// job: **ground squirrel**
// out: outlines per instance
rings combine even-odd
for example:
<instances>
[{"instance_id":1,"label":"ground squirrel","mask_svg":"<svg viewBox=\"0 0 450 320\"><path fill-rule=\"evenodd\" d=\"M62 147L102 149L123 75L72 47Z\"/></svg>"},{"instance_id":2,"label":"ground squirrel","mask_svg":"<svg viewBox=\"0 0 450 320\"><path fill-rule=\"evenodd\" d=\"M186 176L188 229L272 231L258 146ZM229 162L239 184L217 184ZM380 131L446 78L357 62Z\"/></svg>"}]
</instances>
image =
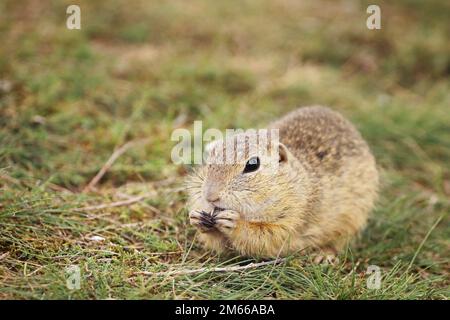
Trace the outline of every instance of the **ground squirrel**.
<instances>
[{"instance_id":1,"label":"ground squirrel","mask_svg":"<svg viewBox=\"0 0 450 320\"><path fill-rule=\"evenodd\" d=\"M279 142L274 146L269 144L267 148L252 154L251 149L242 145L242 138L246 141L259 133L240 133L229 139L215 141L212 145L206 160L213 160L225 151L234 151L237 161L232 164L215 164L209 161L198 169L188 179L187 188L189 193L190 223L200 229L200 238L207 248L217 251L232 250L243 255L265 257L281 256L309 248L321 250L326 253L339 251L364 227L377 196L378 174L375 161L367 144L353 125L340 114L325 107L313 106L298 108L271 124L269 128L279 130ZM277 152L271 152L274 147Z\"/></svg>"}]
</instances>

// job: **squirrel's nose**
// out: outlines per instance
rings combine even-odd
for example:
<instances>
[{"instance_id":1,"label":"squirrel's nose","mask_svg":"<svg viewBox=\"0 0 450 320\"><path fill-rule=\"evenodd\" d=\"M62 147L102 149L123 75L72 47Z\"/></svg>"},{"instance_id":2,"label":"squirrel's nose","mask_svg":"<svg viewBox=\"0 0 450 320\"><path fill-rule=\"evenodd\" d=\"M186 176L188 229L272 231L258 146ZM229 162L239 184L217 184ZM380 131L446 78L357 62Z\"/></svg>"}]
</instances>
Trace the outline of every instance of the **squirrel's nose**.
<instances>
[{"instance_id":1,"label":"squirrel's nose","mask_svg":"<svg viewBox=\"0 0 450 320\"><path fill-rule=\"evenodd\" d=\"M219 201L220 197L217 188L211 187L207 187L205 191L205 197L208 202L214 202Z\"/></svg>"},{"instance_id":2,"label":"squirrel's nose","mask_svg":"<svg viewBox=\"0 0 450 320\"><path fill-rule=\"evenodd\" d=\"M209 202L214 202L219 201L220 198L218 194L211 193L207 193L206 196L206 200Z\"/></svg>"}]
</instances>

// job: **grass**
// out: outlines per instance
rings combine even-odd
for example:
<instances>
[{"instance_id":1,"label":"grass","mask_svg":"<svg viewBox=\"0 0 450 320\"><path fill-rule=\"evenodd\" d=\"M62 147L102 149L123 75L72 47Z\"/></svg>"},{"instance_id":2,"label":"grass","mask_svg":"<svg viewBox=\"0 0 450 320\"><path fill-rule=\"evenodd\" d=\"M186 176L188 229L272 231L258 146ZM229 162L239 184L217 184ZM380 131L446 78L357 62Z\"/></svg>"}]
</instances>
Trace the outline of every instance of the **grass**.
<instances>
[{"instance_id":1,"label":"grass","mask_svg":"<svg viewBox=\"0 0 450 320\"><path fill-rule=\"evenodd\" d=\"M67 1L5 1L0 2L0 239L0 299L138 299L142 298L247 299L449 299L450 197L450 102L448 16L450 9L447 1L377 1L382 11L382 30L370 31L365 26L367 1L318 1L303 3L296 1L160 1L105 2L81 1L82 30L66 30L65 24ZM189 226L182 185L187 169L173 165L170 159L171 134L175 127L192 128L194 119L204 121L203 128L255 128L300 105L324 104L342 112L356 124L372 148L381 171L383 187L377 207L363 236L341 255L339 265L331 267L313 265L309 256L292 255L286 263L236 272L157 276L139 274L143 271L161 271L246 264L247 257L219 257L203 251L196 239L195 230ZM113 165L92 191L82 192L118 146L143 138L150 142L129 148ZM64 268L76 264L81 267L81 290L67 290ZM382 273L382 288L374 290L367 287L367 266L378 265ZM95 210L82 208L119 201L145 193L148 197L129 205ZM94 242L93 235L105 238Z\"/></svg>"}]
</instances>

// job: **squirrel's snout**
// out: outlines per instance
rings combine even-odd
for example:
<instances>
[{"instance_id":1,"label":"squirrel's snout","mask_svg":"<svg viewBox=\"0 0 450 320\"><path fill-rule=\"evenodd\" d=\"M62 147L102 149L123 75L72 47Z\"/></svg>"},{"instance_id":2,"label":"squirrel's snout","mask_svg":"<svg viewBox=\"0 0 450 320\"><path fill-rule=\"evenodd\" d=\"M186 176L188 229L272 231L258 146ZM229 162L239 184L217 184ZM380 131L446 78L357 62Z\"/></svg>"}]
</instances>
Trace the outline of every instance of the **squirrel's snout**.
<instances>
[{"instance_id":1,"label":"squirrel's snout","mask_svg":"<svg viewBox=\"0 0 450 320\"><path fill-rule=\"evenodd\" d=\"M214 193L209 192L205 193L205 198L208 202L212 203L217 202L220 200L220 197L218 193Z\"/></svg>"},{"instance_id":2,"label":"squirrel's snout","mask_svg":"<svg viewBox=\"0 0 450 320\"><path fill-rule=\"evenodd\" d=\"M211 203L218 202L220 199L220 192L219 188L215 185L207 185L204 191L204 196L207 201Z\"/></svg>"}]
</instances>

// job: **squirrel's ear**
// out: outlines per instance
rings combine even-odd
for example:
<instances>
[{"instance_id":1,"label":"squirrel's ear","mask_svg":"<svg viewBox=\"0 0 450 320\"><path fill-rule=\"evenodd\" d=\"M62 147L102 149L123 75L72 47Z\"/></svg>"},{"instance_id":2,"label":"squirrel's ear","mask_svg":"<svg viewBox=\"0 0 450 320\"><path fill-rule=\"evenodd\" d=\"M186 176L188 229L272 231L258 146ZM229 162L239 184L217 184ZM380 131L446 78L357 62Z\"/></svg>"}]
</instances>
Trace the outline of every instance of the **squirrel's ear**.
<instances>
[{"instance_id":1,"label":"squirrel's ear","mask_svg":"<svg viewBox=\"0 0 450 320\"><path fill-rule=\"evenodd\" d=\"M287 148L284 144L280 143L279 142L278 149L279 159L279 163L287 163L289 159L289 152Z\"/></svg>"}]
</instances>

